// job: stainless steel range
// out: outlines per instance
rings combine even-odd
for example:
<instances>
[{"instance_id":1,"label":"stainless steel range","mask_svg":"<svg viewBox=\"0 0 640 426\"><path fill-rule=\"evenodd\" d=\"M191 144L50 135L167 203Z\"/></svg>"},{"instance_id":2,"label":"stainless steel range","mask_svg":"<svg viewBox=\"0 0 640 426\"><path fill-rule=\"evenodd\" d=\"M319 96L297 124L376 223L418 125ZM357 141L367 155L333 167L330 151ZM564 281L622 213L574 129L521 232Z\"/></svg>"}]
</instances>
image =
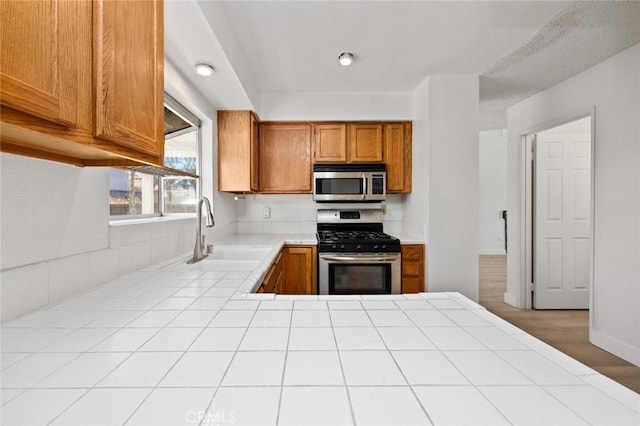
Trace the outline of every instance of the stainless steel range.
<instances>
[{"instance_id":1,"label":"stainless steel range","mask_svg":"<svg viewBox=\"0 0 640 426\"><path fill-rule=\"evenodd\" d=\"M337 209L317 210L318 265L318 294L399 294L401 290L401 271L400 240L383 232L383 212L381 208L372 209Z\"/></svg>"}]
</instances>

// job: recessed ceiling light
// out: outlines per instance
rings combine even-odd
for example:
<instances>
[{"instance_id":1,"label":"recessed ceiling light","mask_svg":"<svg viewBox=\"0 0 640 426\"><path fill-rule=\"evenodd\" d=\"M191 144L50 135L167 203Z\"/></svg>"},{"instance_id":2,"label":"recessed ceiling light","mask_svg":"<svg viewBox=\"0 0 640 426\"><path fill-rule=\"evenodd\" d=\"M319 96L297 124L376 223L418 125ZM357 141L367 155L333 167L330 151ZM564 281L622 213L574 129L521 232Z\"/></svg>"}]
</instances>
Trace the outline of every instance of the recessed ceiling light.
<instances>
[{"instance_id":1,"label":"recessed ceiling light","mask_svg":"<svg viewBox=\"0 0 640 426\"><path fill-rule=\"evenodd\" d=\"M202 63L200 63L195 66L195 69L198 74L202 76L210 76L212 75L214 71L214 67L208 64Z\"/></svg>"},{"instance_id":2,"label":"recessed ceiling light","mask_svg":"<svg viewBox=\"0 0 640 426\"><path fill-rule=\"evenodd\" d=\"M338 58L340 65L344 66L348 66L352 64L354 57L352 53L346 52L344 52L340 54Z\"/></svg>"}]
</instances>

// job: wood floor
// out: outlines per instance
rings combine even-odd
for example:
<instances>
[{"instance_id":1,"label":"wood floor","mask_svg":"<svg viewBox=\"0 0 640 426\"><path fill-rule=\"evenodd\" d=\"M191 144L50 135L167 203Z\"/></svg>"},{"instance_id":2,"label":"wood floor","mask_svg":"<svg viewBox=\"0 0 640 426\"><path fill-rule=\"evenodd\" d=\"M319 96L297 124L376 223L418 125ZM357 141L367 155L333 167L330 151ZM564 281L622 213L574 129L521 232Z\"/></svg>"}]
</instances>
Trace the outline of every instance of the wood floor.
<instances>
[{"instance_id":1,"label":"wood floor","mask_svg":"<svg viewBox=\"0 0 640 426\"><path fill-rule=\"evenodd\" d=\"M633 390L640 393L640 368L617 357L589 343L588 338L588 310L523 310L504 303L504 293L506 289L506 256L498 256L482 255L480 259L480 304L493 313L604 375Z\"/></svg>"}]
</instances>

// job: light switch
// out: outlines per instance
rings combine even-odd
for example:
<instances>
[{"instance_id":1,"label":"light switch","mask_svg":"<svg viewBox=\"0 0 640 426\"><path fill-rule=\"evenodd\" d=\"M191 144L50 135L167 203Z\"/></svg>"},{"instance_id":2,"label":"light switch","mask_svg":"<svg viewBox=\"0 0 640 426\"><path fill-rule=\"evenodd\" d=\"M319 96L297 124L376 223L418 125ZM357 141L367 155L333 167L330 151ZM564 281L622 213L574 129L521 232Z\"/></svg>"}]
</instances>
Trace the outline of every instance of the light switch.
<instances>
[{"instance_id":1,"label":"light switch","mask_svg":"<svg viewBox=\"0 0 640 426\"><path fill-rule=\"evenodd\" d=\"M269 206L264 206L263 209L263 218L265 219L269 219L271 214Z\"/></svg>"}]
</instances>

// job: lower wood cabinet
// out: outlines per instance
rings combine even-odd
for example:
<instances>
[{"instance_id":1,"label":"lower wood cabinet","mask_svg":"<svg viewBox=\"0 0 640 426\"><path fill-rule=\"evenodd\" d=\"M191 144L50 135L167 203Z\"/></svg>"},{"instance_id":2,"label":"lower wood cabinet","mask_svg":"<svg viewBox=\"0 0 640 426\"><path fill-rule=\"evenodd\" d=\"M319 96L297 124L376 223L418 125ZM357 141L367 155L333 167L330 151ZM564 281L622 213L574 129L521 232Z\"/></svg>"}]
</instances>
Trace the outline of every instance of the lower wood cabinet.
<instances>
[{"instance_id":1,"label":"lower wood cabinet","mask_svg":"<svg viewBox=\"0 0 640 426\"><path fill-rule=\"evenodd\" d=\"M417 293L426 291L424 272L425 274L425 246L422 244L408 244L406 245L401 245L402 271L402 293Z\"/></svg>"},{"instance_id":2,"label":"lower wood cabinet","mask_svg":"<svg viewBox=\"0 0 640 426\"><path fill-rule=\"evenodd\" d=\"M303 294L305 295L316 294L316 286L317 266L316 255L317 251L316 246L305 246L291 245L283 248L271 266L257 292L262 293L293 294Z\"/></svg>"},{"instance_id":3,"label":"lower wood cabinet","mask_svg":"<svg viewBox=\"0 0 640 426\"><path fill-rule=\"evenodd\" d=\"M277 293L282 294L317 294L316 278L317 274L317 250L316 246L297 246L285 246L283 250L283 273L282 286L278 289Z\"/></svg>"},{"instance_id":4,"label":"lower wood cabinet","mask_svg":"<svg viewBox=\"0 0 640 426\"><path fill-rule=\"evenodd\" d=\"M276 289L282 287L283 269L283 255L281 251L277 257L266 276L261 287L262 292L268 293L272 293L276 292Z\"/></svg>"}]
</instances>

